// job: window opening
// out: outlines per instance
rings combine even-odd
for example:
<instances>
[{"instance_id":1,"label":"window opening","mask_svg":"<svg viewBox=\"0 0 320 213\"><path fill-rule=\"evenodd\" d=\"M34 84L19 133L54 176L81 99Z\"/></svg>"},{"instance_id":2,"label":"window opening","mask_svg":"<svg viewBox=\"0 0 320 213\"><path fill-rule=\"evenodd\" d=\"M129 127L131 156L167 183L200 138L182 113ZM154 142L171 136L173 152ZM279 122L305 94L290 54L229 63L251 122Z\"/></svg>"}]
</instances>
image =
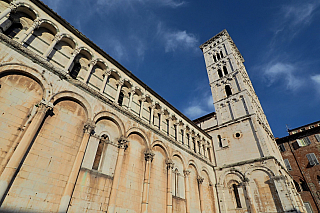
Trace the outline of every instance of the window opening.
<instances>
[{"instance_id":1,"label":"window opening","mask_svg":"<svg viewBox=\"0 0 320 213\"><path fill-rule=\"evenodd\" d=\"M289 172L290 170L291 172L292 168L288 159L284 159L284 162L286 167Z\"/></svg>"},{"instance_id":2,"label":"window opening","mask_svg":"<svg viewBox=\"0 0 320 213\"><path fill-rule=\"evenodd\" d=\"M213 56L214 62L217 62L216 56L214 54Z\"/></svg>"},{"instance_id":3,"label":"window opening","mask_svg":"<svg viewBox=\"0 0 320 213\"><path fill-rule=\"evenodd\" d=\"M237 208L242 208L240 199L237 185L235 184L232 185L235 198L236 202Z\"/></svg>"},{"instance_id":4,"label":"window opening","mask_svg":"<svg viewBox=\"0 0 320 213\"><path fill-rule=\"evenodd\" d=\"M209 147L208 146L207 151L208 157L210 162L212 162L211 156L211 152Z\"/></svg>"},{"instance_id":5,"label":"window opening","mask_svg":"<svg viewBox=\"0 0 320 213\"><path fill-rule=\"evenodd\" d=\"M183 145L184 143L184 130L181 130L181 141Z\"/></svg>"},{"instance_id":6,"label":"window opening","mask_svg":"<svg viewBox=\"0 0 320 213\"><path fill-rule=\"evenodd\" d=\"M298 192L301 192L301 189L299 184L294 180L293 180L295 187Z\"/></svg>"},{"instance_id":7,"label":"window opening","mask_svg":"<svg viewBox=\"0 0 320 213\"><path fill-rule=\"evenodd\" d=\"M314 153L310 153L306 155L307 159L308 159L309 163L311 166L318 165L319 163L317 158L315 154Z\"/></svg>"},{"instance_id":8,"label":"window opening","mask_svg":"<svg viewBox=\"0 0 320 213\"><path fill-rule=\"evenodd\" d=\"M124 94L122 90L119 95L118 102L119 105L122 106L124 97Z\"/></svg>"},{"instance_id":9,"label":"window opening","mask_svg":"<svg viewBox=\"0 0 320 213\"><path fill-rule=\"evenodd\" d=\"M217 54L216 57L217 55L217 60L220 60L220 56L218 52Z\"/></svg>"},{"instance_id":10,"label":"window opening","mask_svg":"<svg viewBox=\"0 0 320 213\"><path fill-rule=\"evenodd\" d=\"M176 142L177 140L177 125L174 125L174 135Z\"/></svg>"},{"instance_id":11,"label":"window opening","mask_svg":"<svg viewBox=\"0 0 320 213\"><path fill-rule=\"evenodd\" d=\"M226 76L228 73L226 66L223 66L223 71Z\"/></svg>"},{"instance_id":12,"label":"window opening","mask_svg":"<svg viewBox=\"0 0 320 213\"><path fill-rule=\"evenodd\" d=\"M14 23L3 33L12 39L13 38L21 31L23 27L22 27L21 23Z\"/></svg>"},{"instance_id":13,"label":"window opening","mask_svg":"<svg viewBox=\"0 0 320 213\"><path fill-rule=\"evenodd\" d=\"M286 151L284 144L281 144L278 146L280 151L282 152Z\"/></svg>"},{"instance_id":14,"label":"window opening","mask_svg":"<svg viewBox=\"0 0 320 213\"><path fill-rule=\"evenodd\" d=\"M307 185L306 181L305 181L301 179L300 180L300 184L303 192L304 191L309 191L308 185Z\"/></svg>"},{"instance_id":15,"label":"window opening","mask_svg":"<svg viewBox=\"0 0 320 213\"><path fill-rule=\"evenodd\" d=\"M317 180L319 185L320 185L320 176L318 174L317 176Z\"/></svg>"},{"instance_id":16,"label":"window opening","mask_svg":"<svg viewBox=\"0 0 320 213\"><path fill-rule=\"evenodd\" d=\"M196 139L192 138L193 144L193 149L196 154L196 145L195 140Z\"/></svg>"},{"instance_id":17,"label":"window opening","mask_svg":"<svg viewBox=\"0 0 320 213\"><path fill-rule=\"evenodd\" d=\"M222 139L220 135L218 135L219 145L219 147L223 147L222 144Z\"/></svg>"},{"instance_id":18,"label":"window opening","mask_svg":"<svg viewBox=\"0 0 320 213\"><path fill-rule=\"evenodd\" d=\"M190 149L190 138L188 133L187 135L187 144Z\"/></svg>"},{"instance_id":19,"label":"window opening","mask_svg":"<svg viewBox=\"0 0 320 213\"><path fill-rule=\"evenodd\" d=\"M169 123L169 119L165 120L167 121L167 134L169 137L170 133L169 135L170 130Z\"/></svg>"},{"instance_id":20,"label":"window opening","mask_svg":"<svg viewBox=\"0 0 320 213\"><path fill-rule=\"evenodd\" d=\"M315 134L315 136L318 142L320 142L320 134Z\"/></svg>"},{"instance_id":21,"label":"window opening","mask_svg":"<svg viewBox=\"0 0 320 213\"><path fill-rule=\"evenodd\" d=\"M108 138L108 136L104 135L103 135L99 142L97 149L96 154L92 168L94 170L98 170L101 159L102 154L105 142Z\"/></svg>"},{"instance_id":22,"label":"window opening","mask_svg":"<svg viewBox=\"0 0 320 213\"><path fill-rule=\"evenodd\" d=\"M201 153L201 146L200 141L197 141L198 147L198 151L200 155Z\"/></svg>"},{"instance_id":23,"label":"window opening","mask_svg":"<svg viewBox=\"0 0 320 213\"><path fill-rule=\"evenodd\" d=\"M232 93L231 89L229 85L226 85L225 88L226 94L228 98L230 95L232 95Z\"/></svg>"},{"instance_id":24,"label":"window opening","mask_svg":"<svg viewBox=\"0 0 320 213\"><path fill-rule=\"evenodd\" d=\"M223 54L221 50L220 52L221 58L223 58Z\"/></svg>"},{"instance_id":25,"label":"window opening","mask_svg":"<svg viewBox=\"0 0 320 213\"><path fill-rule=\"evenodd\" d=\"M75 79L76 79L78 75L80 70L81 70L81 64L79 62L75 62L73 67L69 74L70 74L71 77Z\"/></svg>"},{"instance_id":26,"label":"window opening","mask_svg":"<svg viewBox=\"0 0 320 213\"><path fill-rule=\"evenodd\" d=\"M221 70L219 68L218 70L218 74L220 78L223 77L223 74Z\"/></svg>"}]
</instances>

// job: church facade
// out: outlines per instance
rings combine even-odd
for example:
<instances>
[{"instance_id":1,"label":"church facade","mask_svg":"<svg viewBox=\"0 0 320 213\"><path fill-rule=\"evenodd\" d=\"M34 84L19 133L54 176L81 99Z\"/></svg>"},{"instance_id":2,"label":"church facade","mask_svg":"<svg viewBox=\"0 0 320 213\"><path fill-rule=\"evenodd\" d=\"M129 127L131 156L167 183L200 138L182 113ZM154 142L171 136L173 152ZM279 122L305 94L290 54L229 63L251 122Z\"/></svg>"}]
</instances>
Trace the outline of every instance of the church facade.
<instances>
[{"instance_id":1,"label":"church facade","mask_svg":"<svg viewBox=\"0 0 320 213\"><path fill-rule=\"evenodd\" d=\"M226 30L222 31L201 46L204 56L216 111L193 122L179 111L39 0L0 0L0 198L0 209L6 211L25 212L57 212L160 213L289 212L305 212L302 200L293 185L292 179L286 169L259 101L243 64L244 60Z\"/></svg>"}]
</instances>

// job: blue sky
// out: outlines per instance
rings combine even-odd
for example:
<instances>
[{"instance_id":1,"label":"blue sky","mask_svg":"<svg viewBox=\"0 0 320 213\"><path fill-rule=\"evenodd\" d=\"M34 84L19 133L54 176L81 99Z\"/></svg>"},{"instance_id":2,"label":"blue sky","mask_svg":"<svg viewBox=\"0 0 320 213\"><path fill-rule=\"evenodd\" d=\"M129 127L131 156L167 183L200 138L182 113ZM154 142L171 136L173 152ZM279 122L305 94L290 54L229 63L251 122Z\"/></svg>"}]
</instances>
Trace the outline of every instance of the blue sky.
<instances>
[{"instance_id":1,"label":"blue sky","mask_svg":"<svg viewBox=\"0 0 320 213\"><path fill-rule=\"evenodd\" d=\"M286 125L291 129L305 124L320 120L320 1L306 0L248 1L229 0L225 1L193 0L55 0L44 0L44 2L110 55L118 61L155 91L188 117L193 119L214 111L204 60L199 46L224 29L228 31L244 58L246 68L269 121L275 137L287 136Z\"/></svg>"}]
</instances>

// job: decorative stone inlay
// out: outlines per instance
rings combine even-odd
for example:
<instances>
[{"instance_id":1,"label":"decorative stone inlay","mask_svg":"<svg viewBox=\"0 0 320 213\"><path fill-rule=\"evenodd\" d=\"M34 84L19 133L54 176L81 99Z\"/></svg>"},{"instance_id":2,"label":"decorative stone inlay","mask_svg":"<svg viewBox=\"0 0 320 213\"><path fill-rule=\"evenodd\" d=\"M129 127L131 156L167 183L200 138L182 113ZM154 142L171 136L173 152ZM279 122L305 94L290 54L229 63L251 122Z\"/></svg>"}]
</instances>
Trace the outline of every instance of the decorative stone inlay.
<instances>
[{"instance_id":1,"label":"decorative stone inlay","mask_svg":"<svg viewBox=\"0 0 320 213\"><path fill-rule=\"evenodd\" d=\"M144 153L145 157L146 162L147 161L151 161L152 163L155 154L153 152L151 149L147 149Z\"/></svg>"}]
</instances>

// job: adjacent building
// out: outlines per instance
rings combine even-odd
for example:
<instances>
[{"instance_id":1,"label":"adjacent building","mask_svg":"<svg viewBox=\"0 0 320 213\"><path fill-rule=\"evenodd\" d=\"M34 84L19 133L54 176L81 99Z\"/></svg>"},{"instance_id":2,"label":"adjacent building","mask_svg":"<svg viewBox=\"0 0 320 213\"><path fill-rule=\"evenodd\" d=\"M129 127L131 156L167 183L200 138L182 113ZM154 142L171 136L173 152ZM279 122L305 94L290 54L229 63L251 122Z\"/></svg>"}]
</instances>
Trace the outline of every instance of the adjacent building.
<instances>
[{"instance_id":1,"label":"adjacent building","mask_svg":"<svg viewBox=\"0 0 320 213\"><path fill-rule=\"evenodd\" d=\"M243 64L244 59L225 29L200 46L203 52L216 112L198 119L194 123L115 60L39 0L0 0L0 210L37 212L144 213L212 213L305 212L305 208L282 158L263 110Z\"/></svg>"},{"instance_id":2,"label":"adjacent building","mask_svg":"<svg viewBox=\"0 0 320 213\"><path fill-rule=\"evenodd\" d=\"M278 146L284 160L286 167L293 179L295 186L297 190L300 194L305 204L308 213L315 212L320 212L320 167L319 163L320 157L320 120L300 127L288 130L289 135L285 137L276 139Z\"/></svg>"}]
</instances>

